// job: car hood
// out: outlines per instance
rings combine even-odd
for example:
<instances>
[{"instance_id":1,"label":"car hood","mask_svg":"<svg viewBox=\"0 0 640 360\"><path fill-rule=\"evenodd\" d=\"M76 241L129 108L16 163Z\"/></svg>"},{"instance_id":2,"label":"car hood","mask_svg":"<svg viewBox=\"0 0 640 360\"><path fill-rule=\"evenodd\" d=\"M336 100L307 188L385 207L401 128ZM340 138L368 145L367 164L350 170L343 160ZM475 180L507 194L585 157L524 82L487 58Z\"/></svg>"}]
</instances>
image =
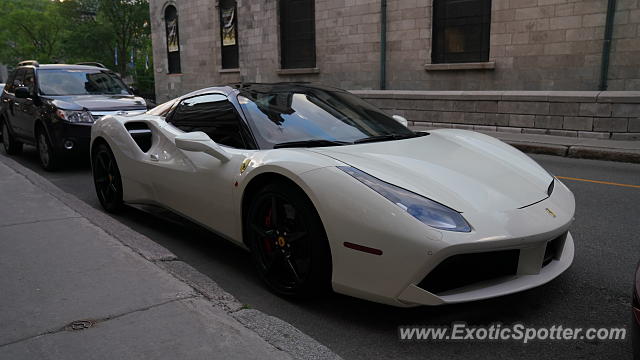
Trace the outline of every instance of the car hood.
<instances>
[{"instance_id":1,"label":"car hood","mask_svg":"<svg viewBox=\"0 0 640 360\"><path fill-rule=\"evenodd\" d=\"M446 205L460 212L477 211L505 211L520 208L540 201L548 197L547 190L553 179L546 171L530 158L518 150L490 136L469 131L445 129L432 131L430 135L411 139L360 144L356 145L313 149L312 151L326 155L363 171L384 181L406 189Z\"/></svg>"},{"instance_id":2,"label":"car hood","mask_svg":"<svg viewBox=\"0 0 640 360\"><path fill-rule=\"evenodd\" d=\"M130 95L80 95L76 96L46 96L57 108L68 110L81 110L86 109L92 111L104 111L127 110L139 110L146 109L146 103L143 98Z\"/></svg>"}]
</instances>

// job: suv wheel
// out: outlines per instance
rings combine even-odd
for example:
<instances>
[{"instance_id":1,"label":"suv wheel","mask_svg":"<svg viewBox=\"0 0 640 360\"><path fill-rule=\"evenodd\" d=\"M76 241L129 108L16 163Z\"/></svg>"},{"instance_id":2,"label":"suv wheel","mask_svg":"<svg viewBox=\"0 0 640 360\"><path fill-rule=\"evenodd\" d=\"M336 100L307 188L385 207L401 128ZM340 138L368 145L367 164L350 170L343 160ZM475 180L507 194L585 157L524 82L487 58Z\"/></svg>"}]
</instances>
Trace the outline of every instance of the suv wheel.
<instances>
[{"instance_id":1,"label":"suv wheel","mask_svg":"<svg viewBox=\"0 0 640 360\"><path fill-rule=\"evenodd\" d=\"M38 128L36 131L36 145L38 152L41 166L48 171L54 171L57 167L57 159L53 149L49 140L42 128Z\"/></svg>"},{"instance_id":2,"label":"suv wheel","mask_svg":"<svg viewBox=\"0 0 640 360\"><path fill-rule=\"evenodd\" d=\"M0 120L0 126L2 129L2 134L3 146L6 153L10 155L15 155L21 153L23 148L23 144L15 139L9 130L9 126L7 122L3 120Z\"/></svg>"}]
</instances>

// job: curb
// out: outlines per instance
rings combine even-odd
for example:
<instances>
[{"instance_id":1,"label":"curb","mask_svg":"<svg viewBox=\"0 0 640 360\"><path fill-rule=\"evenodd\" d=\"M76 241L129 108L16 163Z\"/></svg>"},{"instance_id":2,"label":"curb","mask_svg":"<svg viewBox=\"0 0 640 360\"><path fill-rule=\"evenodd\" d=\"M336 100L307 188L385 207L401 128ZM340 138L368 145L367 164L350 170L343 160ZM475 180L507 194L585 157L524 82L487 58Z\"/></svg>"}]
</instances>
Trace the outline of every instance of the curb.
<instances>
[{"instance_id":1,"label":"curb","mask_svg":"<svg viewBox=\"0 0 640 360\"><path fill-rule=\"evenodd\" d=\"M572 146L551 144L516 141L509 141L501 140L527 153L552 155L565 157L623 162L634 163L640 163L640 151L625 150L574 145Z\"/></svg>"},{"instance_id":2,"label":"curb","mask_svg":"<svg viewBox=\"0 0 640 360\"><path fill-rule=\"evenodd\" d=\"M248 309L233 296L208 277L186 263L179 260L177 256L167 249L109 216L105 213L90 206L81 200L70 194L65 192L40 175L4 155L0 155L0 162L23 176L29 181L62 202L73 210L135 252L194 289L198 293L204 296L213 306L221 309L276 348L285 352L295 359L341 359L337 354L285 321L254 309Z\"/></svg>"}]
</instances>

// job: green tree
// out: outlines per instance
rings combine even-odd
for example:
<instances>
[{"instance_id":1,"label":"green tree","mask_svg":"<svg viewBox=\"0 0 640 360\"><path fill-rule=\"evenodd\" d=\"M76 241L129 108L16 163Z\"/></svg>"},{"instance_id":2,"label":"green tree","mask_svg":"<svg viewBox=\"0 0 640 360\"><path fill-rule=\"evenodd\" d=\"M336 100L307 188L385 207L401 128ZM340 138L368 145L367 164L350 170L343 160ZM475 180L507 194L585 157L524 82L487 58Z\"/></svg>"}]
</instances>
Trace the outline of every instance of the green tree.
<instances>
[{"instance_id":1,"label":"green tree","mask_svg":"<svg viewBox=\"0 0 640 360\"><path fill-rule=\"evenodd\" d=\"M98 21L110 25L113 33L118 54L119 61L118 65L118 71L122 74L128 74L127 65L130 54L134 47L141 48L144 44L144 42L150 38L149 13L149 5L147 0L99 0L98 10Z\"/></svg>"},{"instance_id":2,"label":"green tree","mask_svg":"<svg viewBox=\"0 0 640 360\"><path fill-rule=\"evenodd\" d=\"M56 2L48 0L1 0L0 5L0 50L0 63L12 64L25 59L37 59L43 62L55 62L60 60L62 40L67 34L67 22L60 12Z\"/></svg>"},{"instance_id":3,"label":"green tree","mask_svg":"<svg viewBox=\"0 0 640 360\"><path fill-rule=\"evenodd\" d=\"M132 76L134 85L143 93L153 98L154 91L151 58L149 60L149 67L145 67L145 59L152 54L151 47L148 0L0 0L0 63L13 65L22 60L35 59L43 63L70 63L96 61L118 72L124 77ZM134 66L130 66L130 56L135 53ZM118 64L115 64L114 52L117 48Z\"/></svg>"}]
</instances>

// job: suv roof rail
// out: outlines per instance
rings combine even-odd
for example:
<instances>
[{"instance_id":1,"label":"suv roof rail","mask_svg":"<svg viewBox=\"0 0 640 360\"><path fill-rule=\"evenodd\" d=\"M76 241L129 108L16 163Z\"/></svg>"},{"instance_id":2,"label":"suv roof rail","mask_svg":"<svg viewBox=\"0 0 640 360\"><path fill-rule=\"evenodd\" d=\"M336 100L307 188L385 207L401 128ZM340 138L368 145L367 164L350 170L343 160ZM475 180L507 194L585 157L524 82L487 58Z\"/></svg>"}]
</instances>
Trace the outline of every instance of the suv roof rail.
<instances>
[{"instance_id":1,"label":"suv roof rail","mask_svg":"<svg viewBox=\"0 0 640 360\"><path fill-rule=\"evenodd\" d=\"M106 66L101 63L97 62L79 62L81 63L76 63L76 65L80 65L93 66L102 68L106 69Z\"/></svg>"},{"instance_id":2,"label":"suv roof rail","mask_svg":"<svg viewBox=\"0 0 640 360\"><path fill-rule=\"evenodd\" d=\"M18 66L27 66L31 65L32 66L39 67L39 64L37 60L26 60L18 63Z\"/></svg>"}]
</instances>

